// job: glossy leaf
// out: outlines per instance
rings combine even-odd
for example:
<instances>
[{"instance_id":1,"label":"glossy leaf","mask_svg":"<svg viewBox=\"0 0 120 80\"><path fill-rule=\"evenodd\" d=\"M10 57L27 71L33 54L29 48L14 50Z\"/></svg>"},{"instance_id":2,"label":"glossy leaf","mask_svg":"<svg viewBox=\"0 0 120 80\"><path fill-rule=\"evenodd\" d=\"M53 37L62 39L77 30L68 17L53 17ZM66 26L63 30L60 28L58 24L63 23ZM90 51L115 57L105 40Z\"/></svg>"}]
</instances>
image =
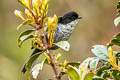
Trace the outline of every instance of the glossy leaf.
<instances>
[{"instance_id":1,"label":"glossy leaf","mask_svg":"<svg viewBox=\"0 0 120 80\"><path fill-rule=\"evenodd\" d=\"M70 65L74 67L79 67L80 66L80 62L69 62L66 66Z\"/></svg>"},{"instance_id":2,"label":"glossy leaf","mask_svg":"<svg viewBox=\"0 0 120 80\"><path fill-rule=\"evenodd\" d=\"M108 61L109 57L108 59L108 54L107 47L103 45L94 45L92 50L91 51L98 57L103 60Z\"/></svg>"},{"instance_id":3,"label":"glossy leaf","mask_svg":"<svg viewBox=\"0 0 120 80\"><path fill-rule=\"evenodd\" d=\"M118 15L116 16L118 16L114 21L115 27L117 27L120 22L120 0L117 5L117 9Z\"/></svg>"},{"instance_id":4,"label":"glossy leaf","mask_svg":"<svg viewBox=\"0 0 120 80\"><path fill-rule=\"evenodd\" d=\"M27 62L26 67L25 67L27 71L27 72L25 73L29 75L31 71L31 68L34 62L39 56L40 54L41 56L42 52L38 52L40 53L37 53L30 57L29 61Z\"/></svg>"},{"instance_id":5,"label":"glossy leaf","mask_svg":"<svg viewBox=\"0 0 120 80\"><path fill-rule=\"evenodd\" d=\"M92 58L91 59L90 64L90 68L96 69L99 61L100 59L96 57Z\"/></svg>"},{"instance_id":6,"label":"glossy leaf","mask_svg":"<svg viewBox=\"0 0 120 80\"><path fill-rule=\"evenodd\" d=\"M69 45L68 41L60 41L62 42L54 43L54 44L59 47L66 51L69 51L70 47L70 43Z\"/></svg>"},{"instance_id":7,"label":"glossy leaf","mask_svg":"<svg viewBox=\"0 0 120 80\"><path fill-rule=\"evenodd\" d=\"M37 79L37 77L41 69L42 70L43 69L43 65L44 65L46 59L45 59L40 63L35 65L32 69L32 75L34 79Z\"/></svg>"},{"instance_id":8,"label":"glossy leaf","mask_svg":"<svg viewBox=\"0 0 120 80\"><path fill-rule=\"evenodd\" d=\"M86 59L81 63L79 67L80 73L80 80L83 80L85 76L87 73L88 68L91 58L88 58Z\"/></svg>"},{"instance_id":9,"label":"glossy leaf","mask_svg":"<svg viewBox=\"0 0 120 80\"><path fill-rule=\"evenodd\" d=\"M30 19L26 20L17 27L17 30L21 28L23 26L30 24L34 22L34 20L28 20Z\"/></svg>"},{"instance_id":10,"label":"glossy leaf","mask_svg":"<svg viewBox=\"0 0 120 80\"><path fill-rule=\"evenodd\" d=\"M106 64L97 69L97 74L96 72L97 76L103 76L102 73L103 75L103 71L108 70L110 70L108 69L112 66L110 64Z\"/></svg>"},{"instance_id":11,"label":"glossy leaf","mask_svg":"<svg viewBox=\"0 0 120 80\"><path fill-rule=\"evenodd\" d=\"M69 68L64 72L69 75L70 80L80 80L79 74L78 71L80 71L76 68L71 66L69 66Z\"/></svg>"},{"instance_id":12,"label":"glossy leaf","mask_svg":"<svg viewBox=\"0 0 120 80\"><path fill-rule=\"evenodd\" d=\"M87 75L86 73L84 80L93 80L94 73L88 73Z\"/></svg>"},{"instance_id":13,"label":"glossy leaf","mask_svg":"<svg viewBox=\"0 0 120 80\"><path fill-rule=\"evenodd\" d=\"M117 27L120 22L120 16L118 17L114 20L115 27Z\"/></svg>"},{"instance_id":14,"label":"glossy leaf","mask_svg":"<svg viewBox=\"0 0 120 80\"><path fill-rule=\"evenodd\" d=\"M89 68L92 69L90 68L96 69L97 66L99 61L99 58L95 57L91 58L88 58L83 61L80 65L79 67L80 73L80 80L88 80L86 79L91 80L92 80L92 78L94 74L95 73L90 72L92 73L89 72Z\"/></svg>"},{"instance_id":15,"label":"glossy leaf","mask_svg":"<svg viewBox=\"0 0 120 80\"><path fill-rule=\"evenodd\" d=\"M93 76L93 80L104 80L104 78L97 76Z\"/></svg>"},{"instance_id":16,"label":"glossy leaf","mask_svg":"<svg viewBox=\"0 0 120 80\"><path fill-rule=\"evenodd\" d=\"M117 5L118 16L120 16L120 0Z\"/></svg>"},{"instance_id":17,"label":"glossy leaf","mask_svg":"<svg viewBox=\"0 0 120 80\"><path fill-rule=\"evenodd\" d=\"M15 10L14 13L15 15L23 20L25 20L22 12L18 10Z\"/></svg>"},{"instance_id":18,"label":"glossy leaf","mask_svg":"<svg viewBox=\"0 0 120 80\"><path fill-rule=\"evenodd\" d=\"M22 32L18 38L18 46L21 47L22 43L26 40L32 38L33 38L32 32L36 30L27 30L23 32Z\"/></svg>"},{"instance_id":19,"label":"glossy leaf","mask_svg":"<svg viewBox=\"0 0 120 80\"><path fill-rule=\"evenodd\" d=\"M112 73L113 77L114 75L115 80L120 80L120 71L116 70L113 70Z\"/></svg>"},{"instance_id":20,"label":"glossy leaf","mask_svg":"<svg viewBox=\"0 0 120 80\"><path fill-rule=\"evenodd\" d=\"M109 43L108 47L115 45L120 46L120 40L118 39L114 39Z\"/></svg>"},{"instance_id":21,"label":"glossy leaf","mask_svg":"<svg viewBox=\"0 0 120 80\"><path fill-rule=\"evenodd\" d=\"M120 33L118 33L118 34L114 36L110 43L109 42L108 47L115 45L120 46Z\"/></svg>"}]
</instances>

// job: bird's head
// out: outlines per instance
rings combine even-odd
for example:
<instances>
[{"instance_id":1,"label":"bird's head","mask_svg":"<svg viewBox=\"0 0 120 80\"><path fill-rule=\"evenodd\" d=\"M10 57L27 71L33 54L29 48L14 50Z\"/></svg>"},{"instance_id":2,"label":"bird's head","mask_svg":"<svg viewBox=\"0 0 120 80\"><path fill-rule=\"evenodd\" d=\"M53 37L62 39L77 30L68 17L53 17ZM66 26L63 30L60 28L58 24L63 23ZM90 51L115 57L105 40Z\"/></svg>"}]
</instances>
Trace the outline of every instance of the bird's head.
<instances>
[{"instance_id":1,"label":"bird's head","mask_svg":"<svg viewBox=\"0 0 120 80\"><path fill-rule=\"evenodd\" d=\"M76 24L77 24L77 23L82 17L77 14L76 12L72 11L69 12L63 15L65 16L61 17L61 23L64 24L68 24L72 22Z\"/></svg>"}]
</instances>

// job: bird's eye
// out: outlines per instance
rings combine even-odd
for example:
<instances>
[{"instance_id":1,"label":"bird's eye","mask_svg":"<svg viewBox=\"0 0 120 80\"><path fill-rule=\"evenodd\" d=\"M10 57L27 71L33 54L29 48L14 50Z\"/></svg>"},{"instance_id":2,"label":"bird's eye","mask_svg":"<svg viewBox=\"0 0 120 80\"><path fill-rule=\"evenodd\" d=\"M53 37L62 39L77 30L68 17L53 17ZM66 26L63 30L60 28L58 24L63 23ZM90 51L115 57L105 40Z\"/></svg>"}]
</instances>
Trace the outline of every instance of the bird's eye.
<instances>
[{"instance_id":1,"label":"bird's eye","mask_svg":"<svg viewBox=\"0 0 120 80\"><path fill-rule=\"evenodd\" d=\"M71 19L75 19L74 15L72 18L71 16Z\"/></svg>"}]
</instances>

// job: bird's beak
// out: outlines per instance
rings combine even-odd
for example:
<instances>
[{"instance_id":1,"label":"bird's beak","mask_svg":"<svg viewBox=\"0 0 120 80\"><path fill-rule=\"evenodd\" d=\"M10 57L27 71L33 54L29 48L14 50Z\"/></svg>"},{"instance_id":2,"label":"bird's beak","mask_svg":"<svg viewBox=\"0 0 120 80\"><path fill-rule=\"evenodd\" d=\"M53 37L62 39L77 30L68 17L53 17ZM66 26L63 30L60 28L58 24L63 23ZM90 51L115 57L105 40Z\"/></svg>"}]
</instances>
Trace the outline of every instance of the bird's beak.
<instances>
[{"instance_id":1,"label":"bird's beak","mask_svg":"<svg viewBox=\"0 0 120 80\"><path fill-rule=\"evenodd\" d=\"M82 16L78 16L78 19L82 19Z\"/></svg>"}]
</instances>

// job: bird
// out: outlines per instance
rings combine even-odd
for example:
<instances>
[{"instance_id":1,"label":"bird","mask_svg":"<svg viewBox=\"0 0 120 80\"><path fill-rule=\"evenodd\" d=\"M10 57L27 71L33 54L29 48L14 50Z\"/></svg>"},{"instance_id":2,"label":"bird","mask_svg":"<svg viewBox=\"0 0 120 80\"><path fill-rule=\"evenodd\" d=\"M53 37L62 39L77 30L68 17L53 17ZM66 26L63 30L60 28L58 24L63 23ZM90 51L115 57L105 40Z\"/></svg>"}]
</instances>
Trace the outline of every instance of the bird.
<instances>
[{"instance_id":1,"label":"bird","mask_svg":"<svg viewBox=\"0 0 120 80\"><path fill-rule=\"evenodd\" d=\"M82 17L83 16L79 16L77 12L73 11L68 11L70 12L65 13L63 16L58 18L58 22L57 26L55 30L53 43L56 43L62 41L67 41L72 33L76 25ZM24 65L21 71L23 73L24 73L28 70L26 70L26 65L29 60L30 60L31 56L35 55L36 53L41 52L42 54L42 51L38 49L35 48L31 55L29 57L27 61ZM46 36L46 40L48 40L47 37L47 33ZM50 48L53 49L55 48ZM57 49L56 47L55 49Z\"/></svg>"}]
</instances>

